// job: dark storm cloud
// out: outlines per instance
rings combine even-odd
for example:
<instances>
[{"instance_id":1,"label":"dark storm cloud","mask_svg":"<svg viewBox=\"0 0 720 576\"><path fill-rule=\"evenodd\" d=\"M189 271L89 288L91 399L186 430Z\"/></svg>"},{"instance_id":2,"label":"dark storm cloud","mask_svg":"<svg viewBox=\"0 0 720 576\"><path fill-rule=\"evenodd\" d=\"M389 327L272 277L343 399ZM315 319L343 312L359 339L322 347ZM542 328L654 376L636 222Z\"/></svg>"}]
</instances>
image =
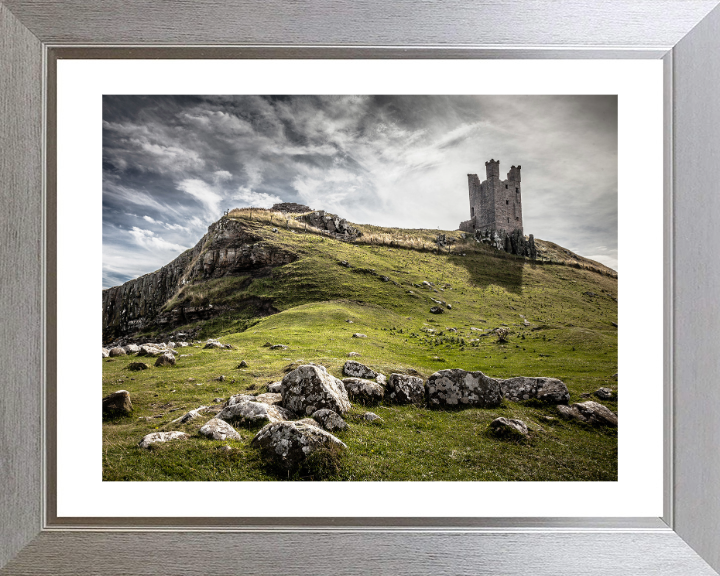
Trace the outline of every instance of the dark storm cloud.
<instances>
[{"instance_id":1,"label":"dark storm cloud","mask_svg":"<svg viewBox=\"0 0 720 576\"><path fill-rule=\"evenodd\" d=\"M225 209L246 206L268 206L281 201L298 202L337 213L355 222L406 227L455 229L460 221L468 218L467 173L477 173L484 179L484 161L500 158L502 178L512 164L522 164L525 231L617 267L617 98L608 96L107 96L103 100L103 282L106 287L157 269L194 244Z\"/></svg>"}]
</instances>

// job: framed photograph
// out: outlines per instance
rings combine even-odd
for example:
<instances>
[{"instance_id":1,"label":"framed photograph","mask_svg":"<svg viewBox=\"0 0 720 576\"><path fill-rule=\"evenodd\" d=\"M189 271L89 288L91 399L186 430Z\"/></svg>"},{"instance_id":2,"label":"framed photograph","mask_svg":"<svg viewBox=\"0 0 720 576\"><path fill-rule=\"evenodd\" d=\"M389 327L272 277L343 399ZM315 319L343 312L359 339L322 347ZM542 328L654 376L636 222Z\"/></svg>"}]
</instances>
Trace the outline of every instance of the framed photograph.
<instances>
[{"instance_id":1,"label":"framed photograph","mask_svg":"<svg viewBox=\"0 0 720 576\"><path fill-rule=\"evenodd\" d=\"M576 16L590 13L584 2L529 11L518 2L424 10L397 28L388 28L380 8L362 34L328 13L279 14L292 23L290 43L270 23L271 6L200 7L167 30L165 5L106 5L102 17L89 3L60 8L13 1L0 4L0 25L10 56L2 60L4 217L3 250L7 381L3 404L4 518L0 561L4 573L174 573L181 569L268 573L383 572L471 573L543 573L714 574L717 569L716 409L713 287L719 273L700 247L714 245L713 200L719 67L711 56L720 24L717 2L667 2L662 13L634 1L594 14L591 30ZM511 39L497 31L510 13L519 33ZM498 24L471 42L479 20ZM93 357L102 324L103 363ZM551 36L530 24L539 20L553 24ZM358 6L347 6L343 17L352 21ZM292 452L293 437L307 449ZM395 7L410 17L410 4Z\"/></svg>"}]
</instances>

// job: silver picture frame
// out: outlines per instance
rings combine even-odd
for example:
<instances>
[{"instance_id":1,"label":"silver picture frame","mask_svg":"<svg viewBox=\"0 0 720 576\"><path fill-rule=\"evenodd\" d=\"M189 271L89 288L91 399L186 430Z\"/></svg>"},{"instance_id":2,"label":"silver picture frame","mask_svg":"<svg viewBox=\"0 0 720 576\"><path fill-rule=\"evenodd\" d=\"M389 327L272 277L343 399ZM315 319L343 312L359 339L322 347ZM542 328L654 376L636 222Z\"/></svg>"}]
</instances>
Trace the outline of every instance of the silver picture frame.
<instances>
[{"instance_id":1,"label":"silver picture frame","mask_svg":"<svg viewBox=\"0 0 720 576\"><path fill-rule=\"evenodd\" d=\"M714 575L720 568L720 388L715 383L718 374L720 307L716 304L720 265L711 257L720 237L714 214L719 207L720 153L720 0L617 0L611 3L498 0L431 2L365 0L298 2L239 0L192 3L151 0L0 0L0 274L2 395L0 405L0 574L167 574L242 573L265 574L493 574ZM640 58L663 59L665 82L665 238L649 238L636 249L665 251L665 435L664 512L662 518L447 518L179 519L57 518L54 497L54 447L53 354L56 332L53 295L55 214L54 73L58 58Z\"/></svg>"}]
</instances>

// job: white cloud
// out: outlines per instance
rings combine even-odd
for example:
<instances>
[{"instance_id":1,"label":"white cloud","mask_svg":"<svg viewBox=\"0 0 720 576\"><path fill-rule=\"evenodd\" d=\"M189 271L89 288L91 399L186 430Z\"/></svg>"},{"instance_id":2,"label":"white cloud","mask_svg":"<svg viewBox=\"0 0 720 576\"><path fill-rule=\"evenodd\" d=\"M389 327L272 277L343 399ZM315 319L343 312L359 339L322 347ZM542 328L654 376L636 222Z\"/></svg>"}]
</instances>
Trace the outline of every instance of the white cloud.
<instances>
[{"instance_id":1,"label":"white cloud","mask_svg":"<svg viewBox=\"0 0 720 576\"><path fill-rule=\"evenodd\" d=\"M216 183L223 181L226 181L232 179L232 175L229 171L223 170L219 170L214 172L213 176Z\"/></svg>"},{"instance_id":2,"label":"white cloud","mask_svg":"<svg viewBox=\"0 0 720 576\"><path fill-rule=\"evenodd\" d=\"M223 197L217 193L206 183L199 179L185 179L178 183L177 188L191 195L203 205L207 211L219 218L221 216L219 207Z\"/></svg>"},{"instance_id":3,"label":"white cloud","mask_svg":"<svg viewBox=\"0 0 720 576\"><path fill-rule=\"evenodd\" d=\"M143 219L153 224L161 224L163 223L155 220L151 217L147 215L145 215L144 214Z\"/></svg>"},{"instance_id":4,"label":"white cloud","mask_svg":"<svg viewBox=\"0 0 720 576\"><path fill-rule=\"evenodd\" d=\"M151 231L143 229L134 226L130 231L128 231L134 242L139 246L148 250L170 251L179 253L187 249L186 247L166 241L163 238L156 235Z\"/></svg>"},{"instance_id":5,"label":"white cloud","mask_svg":"<svg viewBox=\"0 0 720 576\"><path fill-rule=\"evenodd\" d=\"M259 207L264 208L270 208L274 204L283 202L283 200L277 196L265 193L258 193L246 187L240 187L237 192L232 198L243 203L243 206Z\"/></svg>"}]
</instances>

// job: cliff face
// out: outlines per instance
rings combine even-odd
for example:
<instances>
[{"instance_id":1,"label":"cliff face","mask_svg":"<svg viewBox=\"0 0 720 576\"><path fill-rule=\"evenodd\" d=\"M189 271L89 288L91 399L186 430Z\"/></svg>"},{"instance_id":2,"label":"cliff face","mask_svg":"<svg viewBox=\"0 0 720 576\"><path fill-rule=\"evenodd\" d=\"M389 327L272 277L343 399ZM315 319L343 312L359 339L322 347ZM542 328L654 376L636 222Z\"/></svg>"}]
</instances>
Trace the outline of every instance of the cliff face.
<instances>
[{"instance_id":1,"label":"cliff face","mask_svg":"<svg viewBox=\"0 0 720 576\"><path fill-rule=\"evenodd\" d=\"M181 322L189 318L205 318L213 315L214 311L197 308L174 310L170 313L160 313L163 307L183 285L225 276L239 275L269 267L290 263L297 258L294 254L280 250L263 242L261 238L251 233L243 223L223 218L209 227L207 233L195 246L159 270L103 291L103 340L107 341L117 337L137 332L154 325L164 325Z\"/></svg>"}]
</instances>

